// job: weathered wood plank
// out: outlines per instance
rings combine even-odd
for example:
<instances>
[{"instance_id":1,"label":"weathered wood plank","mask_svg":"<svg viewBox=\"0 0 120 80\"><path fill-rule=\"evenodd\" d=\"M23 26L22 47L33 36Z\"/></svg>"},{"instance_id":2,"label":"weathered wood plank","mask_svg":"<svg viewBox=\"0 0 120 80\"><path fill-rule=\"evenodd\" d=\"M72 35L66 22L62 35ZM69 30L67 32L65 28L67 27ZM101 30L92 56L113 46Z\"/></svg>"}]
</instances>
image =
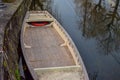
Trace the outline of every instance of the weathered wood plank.
<instances>
[{"instance_id":1,"label":"weathered wood plank","mask_svg":"<svg viewBox=\"0 0 120 80\"><path fill-rule=\"evenodd\" d=\"M66 66L74 65L75 64L70 52L69 51L67 47L61 47L60 44L64 43L64 42L60 36L59 35L54 28L50 27L40 27L42 28L38 27L40 28L27 28L25 34L24 38L25 44L31 46L31 48L30 49L26 49L26 53L25 54L27 55L28 59L29 60L31 65L33 65L31 66L35 68L50 67Z\"/></svg>"},{"instance_id":2,"label":"weathered wood plank","mask_svg":"<svg viewBox=\"0 0 120 80\"><path fill-rule=\"evenodd\" d=\"M56 67L46 68L42 68L34 69L38 76L39 76L39 80L83 80L83 76L81 72L81 70L82 70L80 66L66 66L62 67Z\"/></svg>"}]
</instances>

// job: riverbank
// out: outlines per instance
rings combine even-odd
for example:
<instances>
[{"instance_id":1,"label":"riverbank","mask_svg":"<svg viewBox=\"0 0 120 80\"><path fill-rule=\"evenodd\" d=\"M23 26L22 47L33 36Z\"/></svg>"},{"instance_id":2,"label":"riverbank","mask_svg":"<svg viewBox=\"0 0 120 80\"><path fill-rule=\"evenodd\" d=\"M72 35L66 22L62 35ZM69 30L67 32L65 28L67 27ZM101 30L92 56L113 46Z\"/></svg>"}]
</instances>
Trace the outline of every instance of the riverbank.
<instances>
[{"instance_id":1,"label":"riverbank","mask_svg":"<svg viewBox=\"0 0 120 80\"><path fill-rule=\"evenodd\" d=\"M23 19L26 12L28 10L32 0L17 0L13 3L6 3L6 7L5 7L1 9L0 10L0 80L9 80L7 79L16 80L20 80L19 70L18 67L19 56L18 52L19 44L19 36L20 32Z\"/></svg>"}]
</instances>

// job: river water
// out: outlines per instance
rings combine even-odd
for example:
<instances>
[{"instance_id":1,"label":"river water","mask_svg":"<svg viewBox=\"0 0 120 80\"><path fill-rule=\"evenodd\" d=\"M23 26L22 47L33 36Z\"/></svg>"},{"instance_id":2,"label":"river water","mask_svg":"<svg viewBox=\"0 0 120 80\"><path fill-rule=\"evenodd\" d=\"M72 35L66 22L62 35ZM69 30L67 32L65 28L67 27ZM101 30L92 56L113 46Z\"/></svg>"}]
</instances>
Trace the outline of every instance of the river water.
<instances>
[{"instance_id":1,"label":"river water","mask_svg":"<svg viewBox=\"0 0 120 80\"><path fill-rule=\"evenodd\" d=\"M41 0L43 5L42 9L47 10L53 14L56 19L62 24L65 29L69 34L73 40L77 47L83 60L90 78L90 80L120 80L120 19L119 12L120 14L119 2L120 4L119 0Z\"/></svg>"}]
</instances>

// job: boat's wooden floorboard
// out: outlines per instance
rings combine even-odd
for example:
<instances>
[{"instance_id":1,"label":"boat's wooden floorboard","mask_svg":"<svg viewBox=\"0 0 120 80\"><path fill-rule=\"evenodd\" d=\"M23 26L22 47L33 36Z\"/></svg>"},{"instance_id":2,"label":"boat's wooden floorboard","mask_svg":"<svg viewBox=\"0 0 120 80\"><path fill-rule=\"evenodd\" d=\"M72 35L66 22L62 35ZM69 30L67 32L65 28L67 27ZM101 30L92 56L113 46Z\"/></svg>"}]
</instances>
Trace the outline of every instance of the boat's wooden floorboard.
<instances>
[{"instance_id":1,"label":"boat's wooden floorboard","mask_svg":"<svg viewBox=\"0 0 120 80\"><path fill-rule=\"evenodd\" d=\"M43 73L40 75L38 75L39 79L40 80L83 80L83 78L82 74L78 71L67 71L69 72L65 71L67 72L63 71L59 72L61 71L56 72L58 71L53 72L55 71L51 72L47 72Z\"/></svg>"},{"instance_id":2,"label":"boat's wooden floorboard","mask_svg":"<svg viewBox=\"0 0 120 80\"><path fill-rule=\"evenodd\" d=\"M25 44L29 46L31 46L31 48L27 48L25 49L25 53L24 53L27 57L30 65L32 66L30 67L36 68L51 67L67 66L75 65L74 61L71 54L68 49L67 47L61 47L60 44L64 43L64 42L57 32L55 30L53 27L40 27L38 28L27 28L25 32L24 39Z\"/></svg>"}]
</instances>

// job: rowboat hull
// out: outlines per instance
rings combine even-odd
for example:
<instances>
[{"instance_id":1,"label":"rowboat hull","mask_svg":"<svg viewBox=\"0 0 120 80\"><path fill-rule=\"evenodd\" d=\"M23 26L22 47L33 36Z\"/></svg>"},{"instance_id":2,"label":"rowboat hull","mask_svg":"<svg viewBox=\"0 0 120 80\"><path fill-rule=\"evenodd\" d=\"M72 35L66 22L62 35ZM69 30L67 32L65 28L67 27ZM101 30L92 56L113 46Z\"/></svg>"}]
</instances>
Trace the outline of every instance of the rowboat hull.
<instances>
[{"instance_id":1,"label":"rowboat hull","mask_svg":"<svg viewBox=\"0 0 120 80\"><path fill-rule=\"evenodd\" d=\"M86 69L83 62L81 57L75 45L70 37L64 29L58 22L55 18L54 18L46 11L30 11L26 13L26 16L24 20L21 32L21 44L24 57L28 67L34 79L35 80L89 80Z\"/></svg>"}]
</instances>

